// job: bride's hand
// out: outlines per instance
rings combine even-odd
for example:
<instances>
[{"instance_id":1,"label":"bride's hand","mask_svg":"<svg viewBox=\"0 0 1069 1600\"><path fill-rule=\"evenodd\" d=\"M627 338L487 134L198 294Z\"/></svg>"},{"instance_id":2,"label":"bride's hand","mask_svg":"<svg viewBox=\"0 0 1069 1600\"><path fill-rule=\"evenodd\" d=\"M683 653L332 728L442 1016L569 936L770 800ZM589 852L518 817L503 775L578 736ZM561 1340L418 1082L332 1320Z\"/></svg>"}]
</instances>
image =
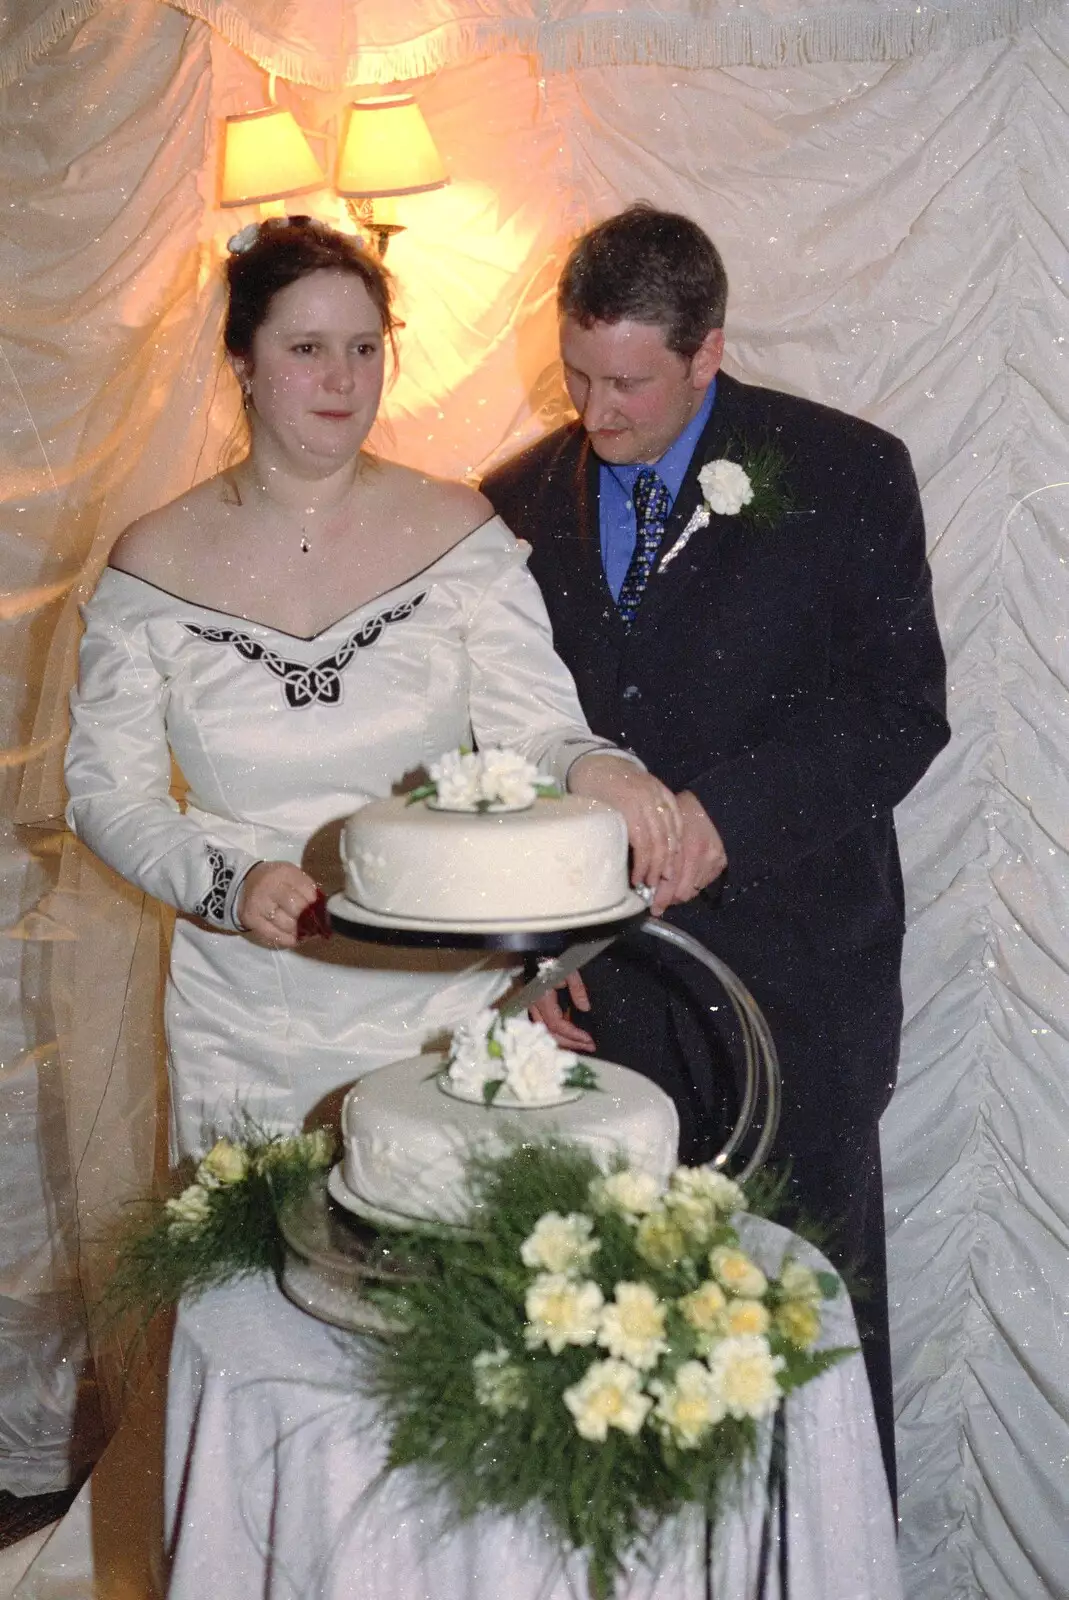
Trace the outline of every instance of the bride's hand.
<instances>
[{"instance_id":1,"label":"bride's hand","mask_svg":"<svg viewBox=\"0 0 1069 1600\"><path fill-rule=\"evenodd\" d=\"M600 800L620 811L626 820L632 855L631 881L634 885L645 884L655 892L650 909L658 916L670 902L674 855L679 848L682 826L677 798L664 784L627 759L609 754L592 754L579 758L568 774L568 788L573 793Z\"/></svg>"},{"instance_id":2,"label":"bride's hand","mask_svg":"<svg viewBox=\"0 0 1069 1600\"><path fill-rule=\"evenodd\" d=\"M316 882L299 867L287 862L270 861L256 864L245 877L236 907L237 920L255 942L273 949L293 949L298 943L297 924L302 912L316 901L319 891Z\"/></svg>"}]
</instances>

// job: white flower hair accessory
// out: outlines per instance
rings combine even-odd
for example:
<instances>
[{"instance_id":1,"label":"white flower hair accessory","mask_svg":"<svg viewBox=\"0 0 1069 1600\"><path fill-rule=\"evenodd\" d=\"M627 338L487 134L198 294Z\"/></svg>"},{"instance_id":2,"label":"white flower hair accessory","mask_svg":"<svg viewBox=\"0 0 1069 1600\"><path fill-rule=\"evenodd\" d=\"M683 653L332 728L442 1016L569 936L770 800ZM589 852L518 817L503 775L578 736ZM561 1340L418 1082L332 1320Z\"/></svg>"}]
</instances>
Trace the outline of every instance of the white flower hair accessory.
<instances>
[{"instance_id":1,"label":"white flower hair accessory","mask_svg":"<svg viewBox=\"0 0 1069 1600\"><path fill-rule=\"evenodd\" d=\"M260 223L249 223L227 240L227 250L232 254L242 254L248 251L257 243L260 233Z\"/></svg>"}]
</instances>

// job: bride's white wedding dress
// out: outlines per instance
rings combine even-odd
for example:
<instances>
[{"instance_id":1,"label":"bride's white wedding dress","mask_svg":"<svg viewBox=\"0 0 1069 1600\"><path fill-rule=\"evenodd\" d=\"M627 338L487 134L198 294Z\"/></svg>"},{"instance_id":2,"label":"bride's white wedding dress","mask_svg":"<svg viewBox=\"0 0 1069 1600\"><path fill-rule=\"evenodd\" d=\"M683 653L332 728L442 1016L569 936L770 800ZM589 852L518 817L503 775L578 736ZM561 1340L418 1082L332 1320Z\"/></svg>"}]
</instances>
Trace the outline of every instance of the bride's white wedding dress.
<instances>
[{"instance_id":1,"label":"bride's white wedding dress","mask_svg":"<svg viewBox=\"0 0 1069 1600\"><path fill-rule=\"evenodd\" d=\"M513 746L560 780L578 756L606 747L585 725L570 675L554 653L541 596L525 568L525 550L495 517L412 578L350 612L312 638L301 638L184 599L109 567L87 607L68 758L69 823L86 844L132 883L179 908L166 1001L174 1150L197 1154L241 1113L272 1127L296 1127L319 1101L364 1072L409 1054L500 992L507 979L499 966L459 956L315 939L291 953L262 949L237 930L232 909L244 875L260 859L301 862L318 878L336 870L336 836L341 819L451 748L469 741ZM172 754L189 789L181 809L172 796Z\"/></svg>"}]
</instances>

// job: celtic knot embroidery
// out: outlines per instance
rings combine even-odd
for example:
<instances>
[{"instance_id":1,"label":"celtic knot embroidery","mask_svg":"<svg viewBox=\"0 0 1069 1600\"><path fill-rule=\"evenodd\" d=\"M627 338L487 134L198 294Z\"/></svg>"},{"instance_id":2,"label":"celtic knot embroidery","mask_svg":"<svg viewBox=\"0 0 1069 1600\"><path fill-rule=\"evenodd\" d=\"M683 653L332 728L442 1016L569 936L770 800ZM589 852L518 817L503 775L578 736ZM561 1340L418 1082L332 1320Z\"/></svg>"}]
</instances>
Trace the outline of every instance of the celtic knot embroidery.
<instances>
[{"instance_id":1,"label":"celtic knot embroidery","mask_svg":"<svg viewBox=\"0 0 1069 1600\"><path fill-rule=\"evenodd\" d=\"M347 638L337 651L317 662L308 664L289 660L236 629L183 624L187 631L211 643L229 644L246 660L262 664L268 672L282 681L285 700L290 708L301 709L314 704L335 705L342 700L342 674L358 651L375 643L388 625L407 620L426 597L426 591L371 618Z\"/></svg>"},{"instance_id":2,"label":"celtic knot embroidery","mask_svg":"<svg viewBox=\"0 0 1069 1600\"><path fill-rule=\"evenodd\" d=\"M207 849L212 878L210 886L204 897L194 908L194 914L217 923L225 922L225 914L227 895L235 874L235 867L228 863L223 852L214 846L208 845Z\"/></svg>"}]
</instances>

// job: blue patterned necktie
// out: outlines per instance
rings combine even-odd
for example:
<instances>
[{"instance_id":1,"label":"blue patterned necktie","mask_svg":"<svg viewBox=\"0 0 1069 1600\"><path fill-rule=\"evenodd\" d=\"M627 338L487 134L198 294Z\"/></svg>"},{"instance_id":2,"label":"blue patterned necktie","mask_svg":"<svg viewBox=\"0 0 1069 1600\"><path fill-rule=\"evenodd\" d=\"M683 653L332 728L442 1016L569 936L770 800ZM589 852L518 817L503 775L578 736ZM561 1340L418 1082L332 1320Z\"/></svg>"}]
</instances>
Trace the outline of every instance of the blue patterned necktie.
<instances>
[{"instance_id":1,"label":"blue patterned necktie","mask_svg":"<svg viewBox=\"0 0 1069 1600\"><path fill-rule=\"evenodd\" d=\"M618 610L626 628L630 630L662 544L671 507L668 490L655 471L646 465L638 472L632 493L632 500L636 515L636 543L618 598Z\"/></svg>"}]
</instances>

